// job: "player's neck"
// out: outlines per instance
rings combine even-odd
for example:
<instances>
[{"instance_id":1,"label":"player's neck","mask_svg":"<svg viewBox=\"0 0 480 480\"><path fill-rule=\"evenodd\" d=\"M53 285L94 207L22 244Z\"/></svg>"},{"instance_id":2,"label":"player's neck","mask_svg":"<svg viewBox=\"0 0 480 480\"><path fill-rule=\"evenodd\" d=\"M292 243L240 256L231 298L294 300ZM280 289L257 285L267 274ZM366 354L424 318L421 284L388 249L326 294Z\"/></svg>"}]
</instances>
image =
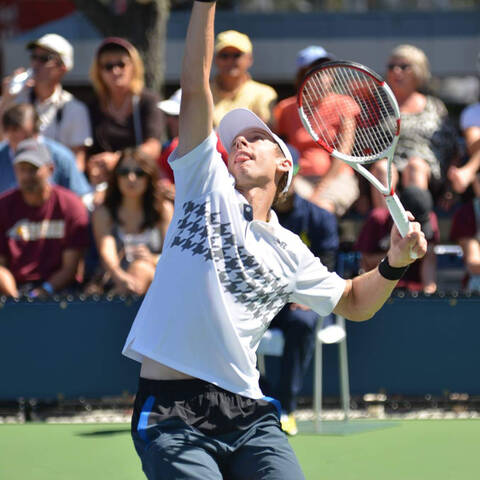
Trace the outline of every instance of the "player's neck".
<instances>
[{"instance_id":1,"label":"player's neck","mask_svg":"<svg viewBox=\"0 0 480 480\"><path fill-rule=\"evenodd\" d=\"M265 187L238 188L238 190L246 199L251 206L253 211L253 219L268 222L270 217L270 212L275 196L275 188L273 188Z\"/></svg>"}]
</instances>

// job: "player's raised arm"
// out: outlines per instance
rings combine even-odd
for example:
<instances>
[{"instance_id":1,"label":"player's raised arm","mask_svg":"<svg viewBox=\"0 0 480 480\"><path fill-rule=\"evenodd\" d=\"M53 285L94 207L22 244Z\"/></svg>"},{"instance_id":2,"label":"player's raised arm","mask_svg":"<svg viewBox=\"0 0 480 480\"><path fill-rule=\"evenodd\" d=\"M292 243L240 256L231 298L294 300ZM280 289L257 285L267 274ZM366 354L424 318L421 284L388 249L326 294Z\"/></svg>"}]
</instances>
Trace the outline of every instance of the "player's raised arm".
<instances>
[{"instance_id":1,"label":"player's raised arm","mask_svg":"<svg viewBox=\"0 0 480 480\"><path fill-rule=\"evenodd\" d=\"M209 80L213 56L214 34L215 1L194 0L193 7L187 33L181 76L182 99L179 120L179 143L177 153L179 157L186 154L193 149L209 136L213 127L213 102L209 84Z\"/></svg>"}]
</instances>

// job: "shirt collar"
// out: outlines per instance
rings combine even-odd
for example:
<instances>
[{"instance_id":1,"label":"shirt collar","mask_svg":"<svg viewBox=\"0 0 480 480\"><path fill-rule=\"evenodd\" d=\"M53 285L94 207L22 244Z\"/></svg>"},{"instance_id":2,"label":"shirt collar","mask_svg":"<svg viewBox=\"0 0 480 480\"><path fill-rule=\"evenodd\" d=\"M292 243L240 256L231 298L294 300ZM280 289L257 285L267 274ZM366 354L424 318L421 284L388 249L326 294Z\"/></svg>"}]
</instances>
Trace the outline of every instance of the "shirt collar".
<instances>
[{"instance_id":1,"label":"shirt collar","mask_svg":"<svg viewBox=\"0 0 480 480\"><path fill-rule=\"evenodd\" d=\"M38 102L40 106L41 105L43 106L52 105L57 105L61 103L63 95L63 91L62 87L59 83L55 88L54 91L51 96L46 99L42 102Z\"/></svg>"}]
</instances>

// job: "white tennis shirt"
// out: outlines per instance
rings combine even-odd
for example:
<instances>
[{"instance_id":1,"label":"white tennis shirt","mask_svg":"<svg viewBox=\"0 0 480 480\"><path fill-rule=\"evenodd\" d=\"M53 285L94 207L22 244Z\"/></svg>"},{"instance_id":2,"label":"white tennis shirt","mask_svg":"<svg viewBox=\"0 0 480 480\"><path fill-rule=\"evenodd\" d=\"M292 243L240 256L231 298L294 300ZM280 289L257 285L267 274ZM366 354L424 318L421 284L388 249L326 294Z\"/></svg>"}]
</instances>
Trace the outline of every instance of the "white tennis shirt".
<instances>
[{"instance_id":1,"label":"white tennis shirt","mask_svg":"<svg viewBox=\"0 0 480 480\"><path fill-rule=\"evenodd\" d=\"M234 187L234 181L216 149L217 136L213 133L192 151L178 159L174 151L169 160L174 172L176 187L175 211L153 281L137 314L123 350L124 355L140 362L147 357L183 373L205 380L232 392L255 399L263 396L258 384L259 374L256 368L256 349L271 320L287 302L296 302L308 306L323 316L331 312L344 292L345 281L334 273L330 273L308 249L298 236L280 226L273 211L269 223L252 219L252 209L246 200Z\"/></svg>"}]
</instances>

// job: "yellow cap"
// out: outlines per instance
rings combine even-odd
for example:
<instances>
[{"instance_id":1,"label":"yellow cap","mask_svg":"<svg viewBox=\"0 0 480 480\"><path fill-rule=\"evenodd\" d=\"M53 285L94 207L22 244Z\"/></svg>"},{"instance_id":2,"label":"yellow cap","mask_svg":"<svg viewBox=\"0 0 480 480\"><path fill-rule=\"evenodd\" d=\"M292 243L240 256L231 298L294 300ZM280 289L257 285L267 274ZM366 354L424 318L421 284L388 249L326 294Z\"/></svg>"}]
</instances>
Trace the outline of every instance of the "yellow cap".
<instances>
[{"instance_id":1,"label":"yellow cap","mask_svg":"<svg viewBox=\"0 0 480 480\"><path fill-rule=\"evenodd\" d=\"M237 49L244 53L252 53L252 44L248 36L244 34L234 30L229 30L220 33L217 35L215 45L215 53L217 53L223 49L228 47L232 47Z\"/></svg>"}]
</instances>

